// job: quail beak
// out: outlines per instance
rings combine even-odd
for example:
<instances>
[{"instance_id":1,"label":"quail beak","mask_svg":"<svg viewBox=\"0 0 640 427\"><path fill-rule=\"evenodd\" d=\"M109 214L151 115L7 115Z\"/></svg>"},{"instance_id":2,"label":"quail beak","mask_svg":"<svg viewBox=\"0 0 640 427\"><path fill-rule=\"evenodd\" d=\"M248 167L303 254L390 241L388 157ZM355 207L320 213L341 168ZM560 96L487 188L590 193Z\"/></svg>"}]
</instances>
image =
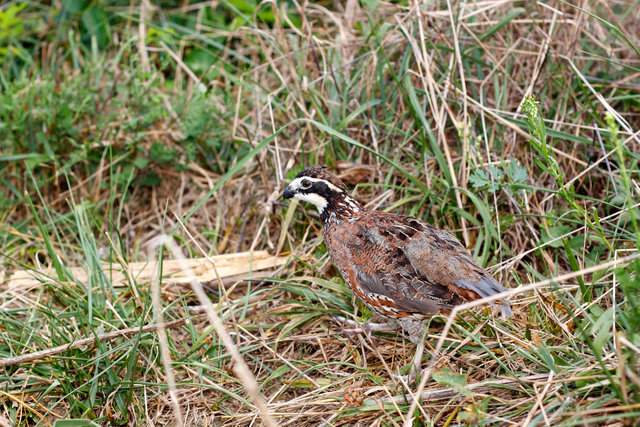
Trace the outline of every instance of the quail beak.
<instances>
[{"instance_id":1,"label":"quail beak","mask_svg":"<svg viewBox=\"0 0 640 427\"><path fill-rule=\"evenodd\" d=\"M290 189L290 187L287 187L282 195L283 199L288 199L294 197L295 193L295 190Z\"/></svg>"}]
</instances>

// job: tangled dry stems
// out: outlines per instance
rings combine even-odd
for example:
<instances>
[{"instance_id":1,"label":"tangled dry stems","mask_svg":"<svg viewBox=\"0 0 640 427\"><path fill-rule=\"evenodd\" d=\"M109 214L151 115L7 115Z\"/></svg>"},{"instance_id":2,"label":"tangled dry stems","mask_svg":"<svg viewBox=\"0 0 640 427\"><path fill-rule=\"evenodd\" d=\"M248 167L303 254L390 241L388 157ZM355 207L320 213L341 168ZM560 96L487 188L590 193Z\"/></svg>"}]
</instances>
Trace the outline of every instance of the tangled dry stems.
<instances>
[{"instance_id":1,"label":"tangled dry stems","mask_svg":"<svg viewBox=\"0 0 640 427\"><path fill-rule=\"evenodd\" d=\"M398 398L416 390L388 380L412 359L413 346L398 335L353 336L342 334L330 315L342 311L362 319L362 310L339 279L323 251L317 222L307 215L296 215L283 225L285 215L278 201L288 170L312 160L332 162L363 202L385 209L405 211L453 231L492 264L498 264L497 277L511 287L573 270L567 257L548 242L541 243L541 230L549 231L548 214L566 211L567 202L543 189L554 188L553 178L539 171L525 128L515 122L523 96L536 93L544 112L554 112L547 129L591 141L593 130L591 115L602 116L606 109L601 103L589 112L570 64L588 74L588 82L611 101L638 73L631 73L622 81L597 80L596 74L608 71L612 63L592 55L590 44L631 68L640 65L638 58L603 23L564 3L537 4L496 32L486 35L513 6L500 0L479 3L410 5L379 3L375 14L350 1L344 10L330 10L316 3L299 6L300 27L284 26L285 15L273 4L276 19L273 27L259 24L234 30L224 60L234 63L240 54L257 65L237 78L224 73L206 81L188 72L180 52L161 46L176 61L175 81L183 80L187 98L195 95L197 84L204 83L220 110L218 119L229 129L225 138L254 146L281 130L279 135L197 210L184 225L194 240L184 239L183 253L197 255L197 244L211 254L260 249L291 251L291 263L278 276L228 287L227 302L235 308L220 313L267 404L262 413L246 395L246 388L238 380L227 348L218 344L193 348L193 331L168 329L173 357L190 351L198 354L172 366L176 379L175 395L187 424L245 425L260 422L265 410L282 424L376 425L403 422L416 415L437 426L465 411L490 422L576 422L592 415L624 411L625 405L613 398L596 413L587 405L591 391L584 391L584 400L562 397L568 384L595 377L594 394L607 380L592 373L598 362L586 353L584 366L572 366L568 374L542 373L522 350L561 346L574 339L576 305L557 302L558 292L545 288L514 296L514 319L504 323L485 311L464 313L447 333L433 369L464 373L469 384L480 384L469 397L437 380L424 384L427 396L416 413L407 413L407 401ZM211 190L234 161L219 156L210 170L197 163L180 172L168 166L161 169L163 182L152 188L136 186L122 203L119 233L142 260L155 255L148 242L179 225L169 211L181 217ZM488 251L476 241L488 238L481 224L455 214L464 211L479 219L478 207L463 189L472 188L468 177L475 170L513 158L528 171L530 189L521 200L506 188L485 195L501 238ZM610 198L609 172L595 166L583 175L593 156L602 157L599 146L556 138L554 148L561 171L573 184L586 212ZM76 181L69 189L61 176L53 180L43 193L45 203L52 211L66 212L71 193L78 200L106 200L108 190L98 184L111 174L107 160L91 176L73 170ZM145 387L130 406L132 414L144 407L146 423L160 425L174 421L175 411L165 387ZM167 102L168 115L137 142L143 147L159 140L168 146L179 145L186 125ZM403 173L372 153L344 143L311 123L328 116L335 129L394 160L407 174ZM137 362L147 366L142 382L159 385L168 383L156 353L148 353ZM35 291L17 296L4 290L3 309L55 303L39 300ZM134 137L123 130L130 116L111 123L112 132L102 131L108 145L124 145ZM63 416L67 403L53 404L49 398L35 406L36 393L21 396L26 405ZM445 162L423 155L429 137L415 115L423 115ZM435 319L427 339L432 351L442 335L446 319ZM195 331L202 333L212 326L209 320L178 310L171 315L190 316ZM584 9L616 17L607 2L581 2ZM24 206L15 205L4 217L7 224L31 216ZM614 277L583 274L585 283L609 287ZM414 175L433 191L426 200L405 175ZM138 52L151 70L155 64L155 51L147 46ZM404 93L416 91L427 109L418 112ZM185 306L195 303L188 290L162 290L184 300ZM633 35L638 26L631 13L618 26ZM24 248L42 248L42 237L22 236ZM373 21L379 27L377 41L359 29ZM622 112L633 130L638 128L638 110ZM111 73L128 82L127 70L114 61ZM614 299L605 292L594 304L611 308ZM412 59L400 80L394 75L407 55ZM633 136L625 133L628 151L640 153ZM608 354L603 369L616 368L616 354ZM201 36L218 37L217 29L201 27ZM74 74L70 64L62 61L59 74ZM81 133L91 135L98 131L89 121ZM577 259L579 270L592 266L585 257ZM28 181L15 180L16 187L29 192ZM444 188L448 173L453 184L450 195ZM571 282L562 292L576 291L578 282ZM43 49L41 62L46 64L52 54ZM113 410L107 401L97 416ZM226 88L230 102L214 89ZM618 235L616 250L628 244ZM28 368L13 373L29 377ZM560 408L549 417L547 407Z\"/></svg>"}]
</instances>

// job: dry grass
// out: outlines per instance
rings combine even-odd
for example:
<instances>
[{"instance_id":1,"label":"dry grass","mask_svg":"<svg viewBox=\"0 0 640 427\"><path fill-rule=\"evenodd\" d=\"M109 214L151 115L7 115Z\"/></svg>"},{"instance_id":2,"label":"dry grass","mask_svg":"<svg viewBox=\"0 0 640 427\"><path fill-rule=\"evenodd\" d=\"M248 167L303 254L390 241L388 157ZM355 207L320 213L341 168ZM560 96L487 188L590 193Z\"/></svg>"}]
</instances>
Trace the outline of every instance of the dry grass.
<instances>
[{"instance_id":1,"label":"dry grass","mask_svg":"<svg viewBox=\"0 0 640 427\"><path fill-rule=\"evenodd\" d=\"M11 147L0 155L4 186L0 230L5 279L15 270L32 269L42 285L25 289L0 279L0 358L13 357L113 331L187 318L187 325L166 330L166 340L150 329L38 361L9 367L0 377L0 422L18 425L49 425L59 418L95 419L99 423L217 425L632 425L640 413L640 315L637 311L637 239L638 161L640 157L640 46L637 1L582 1L577 4L500 1L407 3L266 3L237 10L225 3L210 14L209 5L186 2L173 9L141 5L108 7L111 41L103 51L92 50L90 42L55 38L50 30L30 26L34 57L28 76L17 78L9 65L3 69L8 106L2 116L11 126L0 127ZM287 180L299 167L322 162L331 166L369 207L414 215L455 233L500 282L512 289L513 319L502 321L489 308L475 307L454 319L434 318L426 342L430 357L422 383L405 384L393 377L410 363L415 347L400 334L345 334L333 314L365 321L372 315L356 301L331 264L321 241L319 221L299 206L293 210L279 202ZM153 311L154 277L131 275L126 286L116 288L102 260L120 265L125 272L132 261L176 259L175 241L186 258L259 250L286 255L289 262L257 280L208 280L212 305L202 299L198 282L187 288L164 280ZM520 103L530 94L541 102L549 149L545 155L535 147ZM16 139L20 129L24 135L40 132L53 141L79 141L79 149L54 147L56 156L36 158ZM21 16L42 20L51 11L31 3ZM167 163L149 153L158 142L175 153ZM163 180L149 187L137 180L151 169ZM68 102L77 113L64 123L57 106ZM193 56L196 50L217 56L203 67ZM133 160L142 153L156 160L140 169ZM37 128L20 114L30 110Z\"/></svg>"}]
</instances>

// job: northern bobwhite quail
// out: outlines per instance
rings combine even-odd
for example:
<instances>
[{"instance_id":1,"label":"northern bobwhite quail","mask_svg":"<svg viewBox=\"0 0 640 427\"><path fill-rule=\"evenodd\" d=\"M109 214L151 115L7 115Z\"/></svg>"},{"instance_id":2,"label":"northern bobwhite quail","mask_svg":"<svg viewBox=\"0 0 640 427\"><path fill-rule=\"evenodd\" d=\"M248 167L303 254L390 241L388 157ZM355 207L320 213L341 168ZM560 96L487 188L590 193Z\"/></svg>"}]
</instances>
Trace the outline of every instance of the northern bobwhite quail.
<instances>
[{"instance_id":1,"label":"northern bobwhite quail","mask_svg":"<svg viewBox=\"0 0 640 427\"><path fill-rule=\"evenodd\" d=\"M283 192L283 199L294 198L311 203L318 209L323 225L323 238L332 260L347 283L359 299L374 312L395 322L407 332L412 342L419 346L414 363L417 370L422 356L422 340L425 330L425 320L439 313L448 313L455 306L471 300L476 300L502 292L506 289L474 261L471 255L454 236L418 219L402 215L365 209L363 205L351 197L342 181L327 171L325 165L316 165L301 171ZM511 309L507 300L502 299L497 301L505 317L511 317Z\"/></svg>"}]
</instances>

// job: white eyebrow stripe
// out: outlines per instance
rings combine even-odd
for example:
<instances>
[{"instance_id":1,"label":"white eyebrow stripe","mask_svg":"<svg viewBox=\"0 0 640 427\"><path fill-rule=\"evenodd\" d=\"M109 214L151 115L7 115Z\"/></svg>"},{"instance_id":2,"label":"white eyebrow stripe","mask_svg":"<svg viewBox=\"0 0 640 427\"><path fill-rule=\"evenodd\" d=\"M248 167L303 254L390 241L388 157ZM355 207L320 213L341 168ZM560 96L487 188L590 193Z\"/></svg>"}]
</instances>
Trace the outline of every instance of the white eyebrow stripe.
<instances>
[{"instance_id":1,"label":"white eyebrow stripe","mask_svg":"<svg viewBox=\"0 0 640 427\"><path fill-rule=\"evenodd\" d=\"M288 185L293 189L302 189L301 184L302 180L308 180L312 182L323 182L333 191L341 193L345 191L344 190L328 181L324 179L303 176L295 179Z\"/></svg>"}]
</instances>

